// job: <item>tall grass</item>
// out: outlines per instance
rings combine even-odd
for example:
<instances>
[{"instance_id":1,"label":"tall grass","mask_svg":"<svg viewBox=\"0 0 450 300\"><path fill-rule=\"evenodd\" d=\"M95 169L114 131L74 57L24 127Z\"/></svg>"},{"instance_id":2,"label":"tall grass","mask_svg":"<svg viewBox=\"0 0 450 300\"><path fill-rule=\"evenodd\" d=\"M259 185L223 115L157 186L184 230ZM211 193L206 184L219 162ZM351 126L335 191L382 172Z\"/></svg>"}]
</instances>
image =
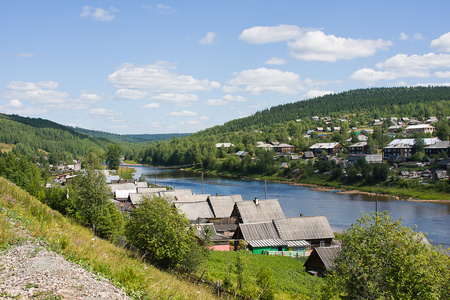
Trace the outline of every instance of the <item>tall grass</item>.
<instances>
[{"instance_id":1,"label":"tall grass","mask_svg":"<svg viewBox=\"0 0 450 300\"><path fill-rule=\"evenodd\" d=\"M15 239L11 226L7 224L6 215L23 225L33 237L43 240L51 250L58 252L69 260L79 264L91 271L107 278L113 283L122 288L131 296L136 299L214 299L215 297L207 288L189 283L180 279L173 275L162 271L144 262L130 251L116 246L107 241L95 237L89 230L64 217L7 180L0 178L0 236L2 240L0 246L11 244Z\"/></svg>"}]
</instances>

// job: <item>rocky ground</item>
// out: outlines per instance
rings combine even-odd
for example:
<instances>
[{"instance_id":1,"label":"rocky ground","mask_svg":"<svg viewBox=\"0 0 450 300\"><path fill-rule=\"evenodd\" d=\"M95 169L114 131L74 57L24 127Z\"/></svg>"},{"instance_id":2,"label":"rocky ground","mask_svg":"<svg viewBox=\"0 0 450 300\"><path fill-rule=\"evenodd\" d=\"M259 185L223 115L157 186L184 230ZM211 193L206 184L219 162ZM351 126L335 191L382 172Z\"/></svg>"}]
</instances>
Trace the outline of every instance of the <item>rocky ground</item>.
<instances>
[{"instance_id":1,"label":"rocky ground","mask_svg":"<svg viewBox=\"0 0 450 300\"><path fill-rule=\"evenodd\" d=\"M85 270L81 267L64 259L61 255L46 249L43 243L28 236L23 243L14 246L3 252L0 252L0 299L45 299L49 300L70 299L129 299L125 292L115 287L107 280L99 276Z\"/></svg>"}]
</instances>

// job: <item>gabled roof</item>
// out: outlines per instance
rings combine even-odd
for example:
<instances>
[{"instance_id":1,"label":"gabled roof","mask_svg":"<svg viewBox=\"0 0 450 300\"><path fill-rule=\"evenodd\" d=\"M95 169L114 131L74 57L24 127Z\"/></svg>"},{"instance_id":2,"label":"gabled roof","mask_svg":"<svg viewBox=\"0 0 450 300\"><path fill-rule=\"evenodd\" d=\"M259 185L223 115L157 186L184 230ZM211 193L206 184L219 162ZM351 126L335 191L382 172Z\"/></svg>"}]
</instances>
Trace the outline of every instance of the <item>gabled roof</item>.
<instances>
[{"instance_id":1,"label":"gabled roof","mask_svg":"<svg viewBox=\"0 0 450 300\"><path fill-rule=\"evenodd\" d=\"M130 194L134 194L136 193L136 189L132 189L128 190L115 190L114 194L116 199L128 199L128 197Z\"/></svg>"},{"instance_id":2,"label":"gabled roof","mask_svg":"<svg viewBox=\"0 0 450 300\"><path fill-rule=\"evenodd\" d=\"M450 148L450 141L440 141L436 143L425 147L425 149L443 149Z\"/></svg>"},{"instance_id":3,"label":"gabled roof","mask_svg":"<svg viewBox=\"0 0 450 300\"><path fill-rule=\"evenodd\" d=\"M151 194L151 193L142 194L132 193L134 194L129 194L128 201L129 202L131 202L135 207L141 204L145 198L146 197L150 198L154 196L158 197L158 194L156 193Z\"/></svg>"},{"instance_id":4,"label":"gabled roof","mask_svg":"<svg viewBox=\"0 0 450 300\"><path fill-rule=\"evenodd\" d=\"M316 258L319 258L320 260L323 264L326 270L330 270L333 266L333 261L340 250L340 247L316 247L318 248L314 248L313 252L311 254L305 262L304 266L307 266L312 261Z\"/></svg>"},{"instance_id":5,"label":"gabled roof","mask_svg":"<svg viewBox=\"0 0 450 300\"><path fill-rule=\"evenodd\" d=\"M412 149L413 147L412 145L408 144L398 143L400 144L396 144L388 145L382 150L387 149Z\"/></svg>"},{"instance_id":6,"label":"gabled roof","mask_svg":"<svg viewBox=\"0 0 450 300\"><path fill-rule=\"evenodd\" d=\"M136 182L136 188L147 188L148 186L147 182Z\"/></svg>"},{"instance_id":7,"label":"gabled roof","mask_svg":"<svg viewBox=\"0 0 450 300\"><path fill-rule=\"evenodd\" d=\"M221 196L217 195L215 196L209 196L209 201L214 213L215 217L218 218L225 218L230 217L233 210L234 204L237 202L242 202L243 200L242 196L240 195L233 195Z\"/></svg>"},{"instance_id":8,"label":"gabled roof","mask_svg":"<svg viewBox=\"0 0 450 300\"><path fill-rule=\"evenodd\" d=\"M202 194L198 195L193 194L189 195L177 195L173 197L173 201L174 203L187 202L206 202L208 197L211 195L207 194Z\"/></svg>"},{"instance_id":9,"label":"gabled roof","mask_svg":"<svg viewBox=\"0 0 450 300\"><path fill-rule=\"evenodd\" d=\"M239 224L239 229L241 233L244 240L249 241L260 240L281 239L272 221L268 221L270 222L248 223Z\"/></svg>"},{"instance_id":10,"label":"gabled roof","mask_svg":"<svg viewBox=\"0 0 450 300\"><path fill-rule=\"evenodd\" d=\"M269 199L271 200L245 201L235 203L235 207L233 211L233 215L236 211L236 215L240 217L243 223L267 222L277 218L283 218L285 217L280 205L277 199ZM254 203L257 202L258 204Z\"/></svg>"},{"instance_id":11,"label":"gabled roof","mask_svg":"<svg viewBox=\"0 0 450 300\"><path fill-rule=\"evenodd\" d=\"M197 235L198 238L203 239L205 238L205 227L209 227L211 231L212 235L210 237L211 241L226 241L231 239L230 237L222 234L217 233L216 229L215 228L215 224L209 223L204 223L202 224L193 224L191 225L196 227Z\"/></svg>"},{"instance_id":12,"label":"gabled roof","mask_svg":"<svg viewBox=\"0 0 450 300\"><path fill-rule=\"evenodd\" d=\"M334 238L334 235L326 217L324 216L308 216L306 217L285 218L277 219L273 220L275 226L280 236L280 238L286 241L293 240L300 240L323 239Z\"/></svg>"},{"instance_id":13,"label":"gabled roof","mask_svg":"<svg viewBox=\"0 0 450 300\"><path fill-rule=\"evenodd\" d=\"M394 145L397 144L407 144L413 146L415 145L415 140L414 138L410 138L408 139L395 139L388 144L388 146ZM441 142L441 140L437 137L433 137L435 138L424 138L423 141L425 145L432 145Z\"/></svg>"},{"instance_id":14,"label":"gabled roof","mask_svg":"<svg viewBox=\"0 0 450 300\"><path fill-rule=\"evenodd\" d=\"M209 202L203 201L205 202L185 202L177 203L179 202L174 202L175 207L181 212L179 213L184 213L189 220L195 220L199 218L199 217L204 218L213 218L214 216L212 211L208 203Z\"/></svg>"},{"instance_id":15,"label":"gabled roof","mask_svg":"<svg viewBox=\"0 0 450 300\"><path fill-rule=\"evenodd\" d=\"M114 191L119 190L132 190L132 189L136 190L136 187L134 183L125 183L121 184L110 184L109 186L112 192L114 193Z\"/></svg>"},{"instance_id":16,"label":"gabled roof","mask_svg":"<svg viewBox=\"0 0 450 300\"><path fill-rule=\"evenodd\" d=\"M341 144L339 142L335 142L333 143L316 143L309 147L309 149L313 150L316 149L332 149Z\"/></svg>"}]
</instances>

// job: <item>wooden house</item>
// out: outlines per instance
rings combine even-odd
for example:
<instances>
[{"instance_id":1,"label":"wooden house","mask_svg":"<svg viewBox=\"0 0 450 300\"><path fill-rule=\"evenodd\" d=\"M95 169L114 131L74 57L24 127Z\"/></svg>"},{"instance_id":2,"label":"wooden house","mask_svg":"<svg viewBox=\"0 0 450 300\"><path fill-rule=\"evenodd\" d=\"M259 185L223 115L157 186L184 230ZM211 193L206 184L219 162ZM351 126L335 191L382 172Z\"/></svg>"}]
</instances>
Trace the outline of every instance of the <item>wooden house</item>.
<instances>
[{"instance_id":1,"label":"wooden house","mask_svg":"<svg viewBox=\"0 0 450 300\"><path fill-rule=\"evenodd\" d=\"M236 217L239 223L250 223L271 221L277 218L283 218L285 217L280 205L277 199L260 200L257 198L251 202L251 200L239 202L235 203L233 210L230 217Z\"/></svg>"},{"instance_id":2,"label":"wooden house","mask_svg":"<svg viewBox=\"0 0 450 300\"><path fill-rule=\"evenodd\" d=\"M333 261L336 256L340 251L340 247L320 247L314 249L304 264L305 270L309 273L315 276L323 276L324 273L331 270L333 266Z\"/></svg>"},{"instance_id":3,"label":"wooden house","mask_svg":"<svg viewBox=\"0 0 450 300\"><path fill-rule=\"evenodd\" d=\"M424 148L425 152L425 154L430 155L436 154L440 154L444 152L446 152L449 157L450 153L450 141L441 141L434 144L427 146Z\"/></svg>"},{"instance_id":4,"label":"wooden house","mask_svg":"<svg viewBox=\"0 0 450 300\"><path fill-rule=\"evenodd\" d=\"M241 195L222 195L224 196L218 195L214 195L216 196L210 196L208 197L208 201L210 205L212 208L214 214L214 218L228 218L231 216L235 203L239 202L243 202L243 199Z\"/></svg>"},{"instance_id":5,"label":"wooden house","mask_svg":"<svg viewBox=\"0 0 450 300\"><path fill-rule=\"evenodd\" d=\"M309 147L309 149L313 152L315 156L319 156L324 150L327 154L328 155L332 156L336 156L341 152L342 152L344 147L341 143L335 142L333 143L317 143Z\"/></svg>"},{"instance_id":6,"label":"wooden house","mask_svg":"<svg viewBox=\"0 0 450 300\"><path fill-rule=\"evenodd\" d=\"M194 224L192 225L196 227L197 237L200 240L204 240L206 236L205 232L205 228L208 227L210 231L211 234L210 239L212 243L211 249L215 251L229 251L230 249L230 243L231 238L228 236L218 233L215 228L215 225L211 223L204 223L202 224Z\"/></svg>"},{"instance_id":7,"label":"wooden house","mask_svg":"<svg viewBox=\"0 0 450 300\"><path fill-rule=\"evenodd\" d=\"M368 148L368 144L365 140L364 142L360 142L350 145L348 149L349 151L349 155L352 154L365 154L369 153Z\"/></svg>"},{"instance_id":8,"label":"wooden house","mask_svg":"<svg viewBox=\"0 0 450 300\"><path fill-rule=\"evenodd\" d=\"M412 155L414 151L414 147L408 144L395 144L393 145L389 145L382 150L383 152L383 157L387 159L391 157L407 157Z\"/></svg>"}]
</instances>

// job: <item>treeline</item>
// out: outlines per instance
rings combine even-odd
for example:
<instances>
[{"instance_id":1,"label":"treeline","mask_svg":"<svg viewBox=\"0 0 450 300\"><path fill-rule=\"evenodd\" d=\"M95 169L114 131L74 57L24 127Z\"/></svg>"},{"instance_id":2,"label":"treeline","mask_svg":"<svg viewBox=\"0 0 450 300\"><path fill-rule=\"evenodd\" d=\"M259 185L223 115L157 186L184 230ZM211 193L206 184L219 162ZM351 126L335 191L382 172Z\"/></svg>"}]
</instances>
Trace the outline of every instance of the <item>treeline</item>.
<instances>
[{"instance_id":1,"label":"treeline","mask_svg":"<svg viewBox=\"0 0 450 300\"><path fill-rule=\"evenodd\" d=\"M199 135L222 134L228 132L233 132L268 127L298 119L309 119L313 116L344 117L354 117L355 121L365 122L377 118L382 118L404 116L415 117L420 119L432 116L442 117L450 115L450 87L399 87L395 88L374 88L353 90L337 94L327 95L308 100L276 106L256 113L251 116L230 121L221 126L216 126L197 133Z\"/></svg>"},{"instance_id":2,"label":"treeline","mask_svg":"<svg viewBox=\"0 0 450 300\"><path fill-rule=\"evenodd\" d=\"M13 152L30 157L39 155L39 150L54 154L58 153L68 155L77 158L84 156L91 148L97 148L106 149L107 145L112 142L105 139L94 138L85 134L77 132L69 128L47 120L39 119L25 118L14 115L8 115L0 114L0 142L15 145Z\"/></svg>"},{"instance_id":3,"label":"treeline","mask_svg":"<svg viewBox=\"0 0 450 300\"><path fill-rule=\"evenodd\" d=\"M189 136L191 133L180 133L158 134L127 134L123 135L110 133L107 132L90 130L77 127L74 128L75 131L87 134L93 137L107 139L113 141L124 143L149 143L157 141L171 139L175 137L179 138Z\"/></svg>"}]
</instances>

